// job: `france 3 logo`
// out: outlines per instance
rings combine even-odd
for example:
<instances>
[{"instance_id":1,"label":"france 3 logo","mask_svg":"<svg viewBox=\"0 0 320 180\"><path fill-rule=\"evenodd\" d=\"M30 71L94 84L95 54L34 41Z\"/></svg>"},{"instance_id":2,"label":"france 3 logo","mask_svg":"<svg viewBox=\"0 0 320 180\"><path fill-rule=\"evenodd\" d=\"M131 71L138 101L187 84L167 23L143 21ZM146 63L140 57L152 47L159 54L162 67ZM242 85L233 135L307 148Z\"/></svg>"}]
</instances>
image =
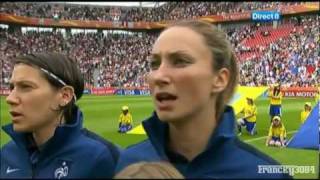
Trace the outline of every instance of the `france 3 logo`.
<instances>
[{"instance_id":1,"label":"france 3 logo","mask_svg":"<svg viewBox=\"0 0 320 180\"><path fill-rule=\"evenodd\" d=\"M253 11L251 15L251 19L254 21L258 21L261 22L261 21L265 22L274 21L279 21L280 19L280 12L276 11Z\"/></svg>"}]
</instances>

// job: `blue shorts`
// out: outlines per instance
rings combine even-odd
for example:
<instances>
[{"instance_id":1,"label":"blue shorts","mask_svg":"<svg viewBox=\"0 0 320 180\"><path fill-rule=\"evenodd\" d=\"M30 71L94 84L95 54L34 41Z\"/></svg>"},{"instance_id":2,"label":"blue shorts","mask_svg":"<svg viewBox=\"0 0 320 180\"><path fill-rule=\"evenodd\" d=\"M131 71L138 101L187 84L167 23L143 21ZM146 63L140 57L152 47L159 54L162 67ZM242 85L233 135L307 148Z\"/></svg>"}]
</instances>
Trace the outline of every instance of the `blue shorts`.
<instances>
[{"instance_id":1,"label":"blue shorts","mask_svg":"<svg viewBox=\"0 0 320 180\"><path fill-rule=\"evenodd\" d=\"M280 137L271 136L273 137L271 139L274 141L279 141L280 143Z\"/></svg>"},{"instance_id":2,"label":"blue shorts","mask_svg":"<svg viewBox=\"0 0 320 180\"><path fill-rule=\"evenodd\" d=\"M276 142L279 141L277 142L281 142L280 137L271 136L273 137L270 139ZM287 141L286 143L286 138L284 138L284 143L286 146Z\"/></svg>"},{"instance_id":3,"label":"blue shorts","mask_svg":"<svg viewBox=\"0 0 320 180\"><path fill-rule=\"evenodd\" d=\"M246 130L251 134L254 134L256 126L256 122L249 122L245 119L242 120L244 120L244 124L240 124L243 126L246 126Z\"/></svg>"},{"instance_id":4,"label":"blue shorts","mask_svg":"<svg viewBox=\"0 0 320 180\"><path fill-rule=\"evenodd\" d=\"M119 131L123 133L128 131L132 129L132 125L121 125Z\"/></svg>"},{"instance_id":5,"label":"blue shorts","mask_svg":"<svg viewBox=\"0 0 320 180\"><path fill-rule=\"evenodd\" d=\"M281 110L281 105L270 105L269 111L269 115L272 117L277 116L281 116L282 115Z\"/></svg>"}]
</instances>

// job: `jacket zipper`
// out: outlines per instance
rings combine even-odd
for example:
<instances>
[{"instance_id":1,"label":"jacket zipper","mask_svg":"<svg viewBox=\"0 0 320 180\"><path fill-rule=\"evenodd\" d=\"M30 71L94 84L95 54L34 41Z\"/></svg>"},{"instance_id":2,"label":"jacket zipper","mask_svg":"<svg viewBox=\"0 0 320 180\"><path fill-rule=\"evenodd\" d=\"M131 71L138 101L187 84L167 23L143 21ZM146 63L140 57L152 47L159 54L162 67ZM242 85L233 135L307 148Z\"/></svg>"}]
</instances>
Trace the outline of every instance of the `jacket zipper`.
<instances>
[{"instance_id":1,"label":"jacket zipper","mask_svg":"<svg viewBox=\"0 0 320 180\"><path fill-rule=\"evenodd\" d=\"M31 164L32 167L31 168L32 173L31 171L32 175L31 173L32 176L32 179L36 178L35 177L35 164Z\"/></svg>"}]
</instances>

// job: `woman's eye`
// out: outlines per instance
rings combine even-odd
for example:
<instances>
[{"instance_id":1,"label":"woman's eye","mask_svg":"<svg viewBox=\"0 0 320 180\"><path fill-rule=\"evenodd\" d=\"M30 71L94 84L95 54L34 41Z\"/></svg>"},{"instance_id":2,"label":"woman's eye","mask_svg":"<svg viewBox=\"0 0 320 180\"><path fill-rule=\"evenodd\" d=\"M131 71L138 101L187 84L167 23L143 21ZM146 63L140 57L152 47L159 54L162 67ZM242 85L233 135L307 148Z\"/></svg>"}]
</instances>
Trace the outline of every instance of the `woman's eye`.
<instances>
[{"instance_id":1,"label":"woman's eye","mask_svg":"<svg viewBox=\"0 0 320 180\"><path fill-rule=\"evenodd\" d=\"M184 67L192 62L189 61L181 58L178 58L173 60L173 65L180 67Z\"/></svg>"},{"instance_id":2,"label":"woman's eye","mask_svg":"<svg viewBox=\"0 0 320 180\"><path fill-rule=\"evenodd\" d=\"M32 88L32 86L23 84L19 86L21 87L20 88L23 90L28 90Z\"/></svg>"},{"instance_id":3,"label":"woman's eye","mask_svg":"<svg viewBox=\"0 0 320 180\"><path fill-rule=\"evenodd\" d=\"M9 88L11 92L14 88L14 85L10 84Z\"/></svg>"},{"instance_id":4,"label":"woman's eye","mask_svg":"<svg viewBox=\"0 0 320 180\"><path fill-rule=\"evenodd\" d=\"M22 88L29 88L31 86L25 85L21 85Z\"/></svg>"},{"instance_id":5,"label":"woman's eye","mask_svg":"<svg viewBox=\"0 0 320 180\"><path fill-rule=\"evenodd\" d=\"M151 69L154 70L158 69L160 65L161 62L158 60L151 60L150 65Z\"/></svg>"}]
</instances>

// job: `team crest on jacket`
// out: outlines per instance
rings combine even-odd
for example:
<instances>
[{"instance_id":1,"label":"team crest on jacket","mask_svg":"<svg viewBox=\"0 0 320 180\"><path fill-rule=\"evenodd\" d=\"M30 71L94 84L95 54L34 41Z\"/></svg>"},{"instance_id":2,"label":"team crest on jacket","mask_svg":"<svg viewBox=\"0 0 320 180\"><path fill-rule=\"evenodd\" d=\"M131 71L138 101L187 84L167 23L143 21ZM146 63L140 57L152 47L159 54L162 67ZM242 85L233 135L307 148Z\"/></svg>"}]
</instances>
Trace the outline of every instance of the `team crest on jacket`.
<instances>
[{"instance_id":1,"label":"team crest on jacket","mask_svg":"<svg viewBox=\"0 0 320 180\"><path fill-rule=\"evenodd\" d=\"M60 167L56 169L54 173L54 177L57 179L60 179L64 177L68 176L69 167L68 166L66 162L67 161L63 161Z\"/></svg>"}]
</instances>

